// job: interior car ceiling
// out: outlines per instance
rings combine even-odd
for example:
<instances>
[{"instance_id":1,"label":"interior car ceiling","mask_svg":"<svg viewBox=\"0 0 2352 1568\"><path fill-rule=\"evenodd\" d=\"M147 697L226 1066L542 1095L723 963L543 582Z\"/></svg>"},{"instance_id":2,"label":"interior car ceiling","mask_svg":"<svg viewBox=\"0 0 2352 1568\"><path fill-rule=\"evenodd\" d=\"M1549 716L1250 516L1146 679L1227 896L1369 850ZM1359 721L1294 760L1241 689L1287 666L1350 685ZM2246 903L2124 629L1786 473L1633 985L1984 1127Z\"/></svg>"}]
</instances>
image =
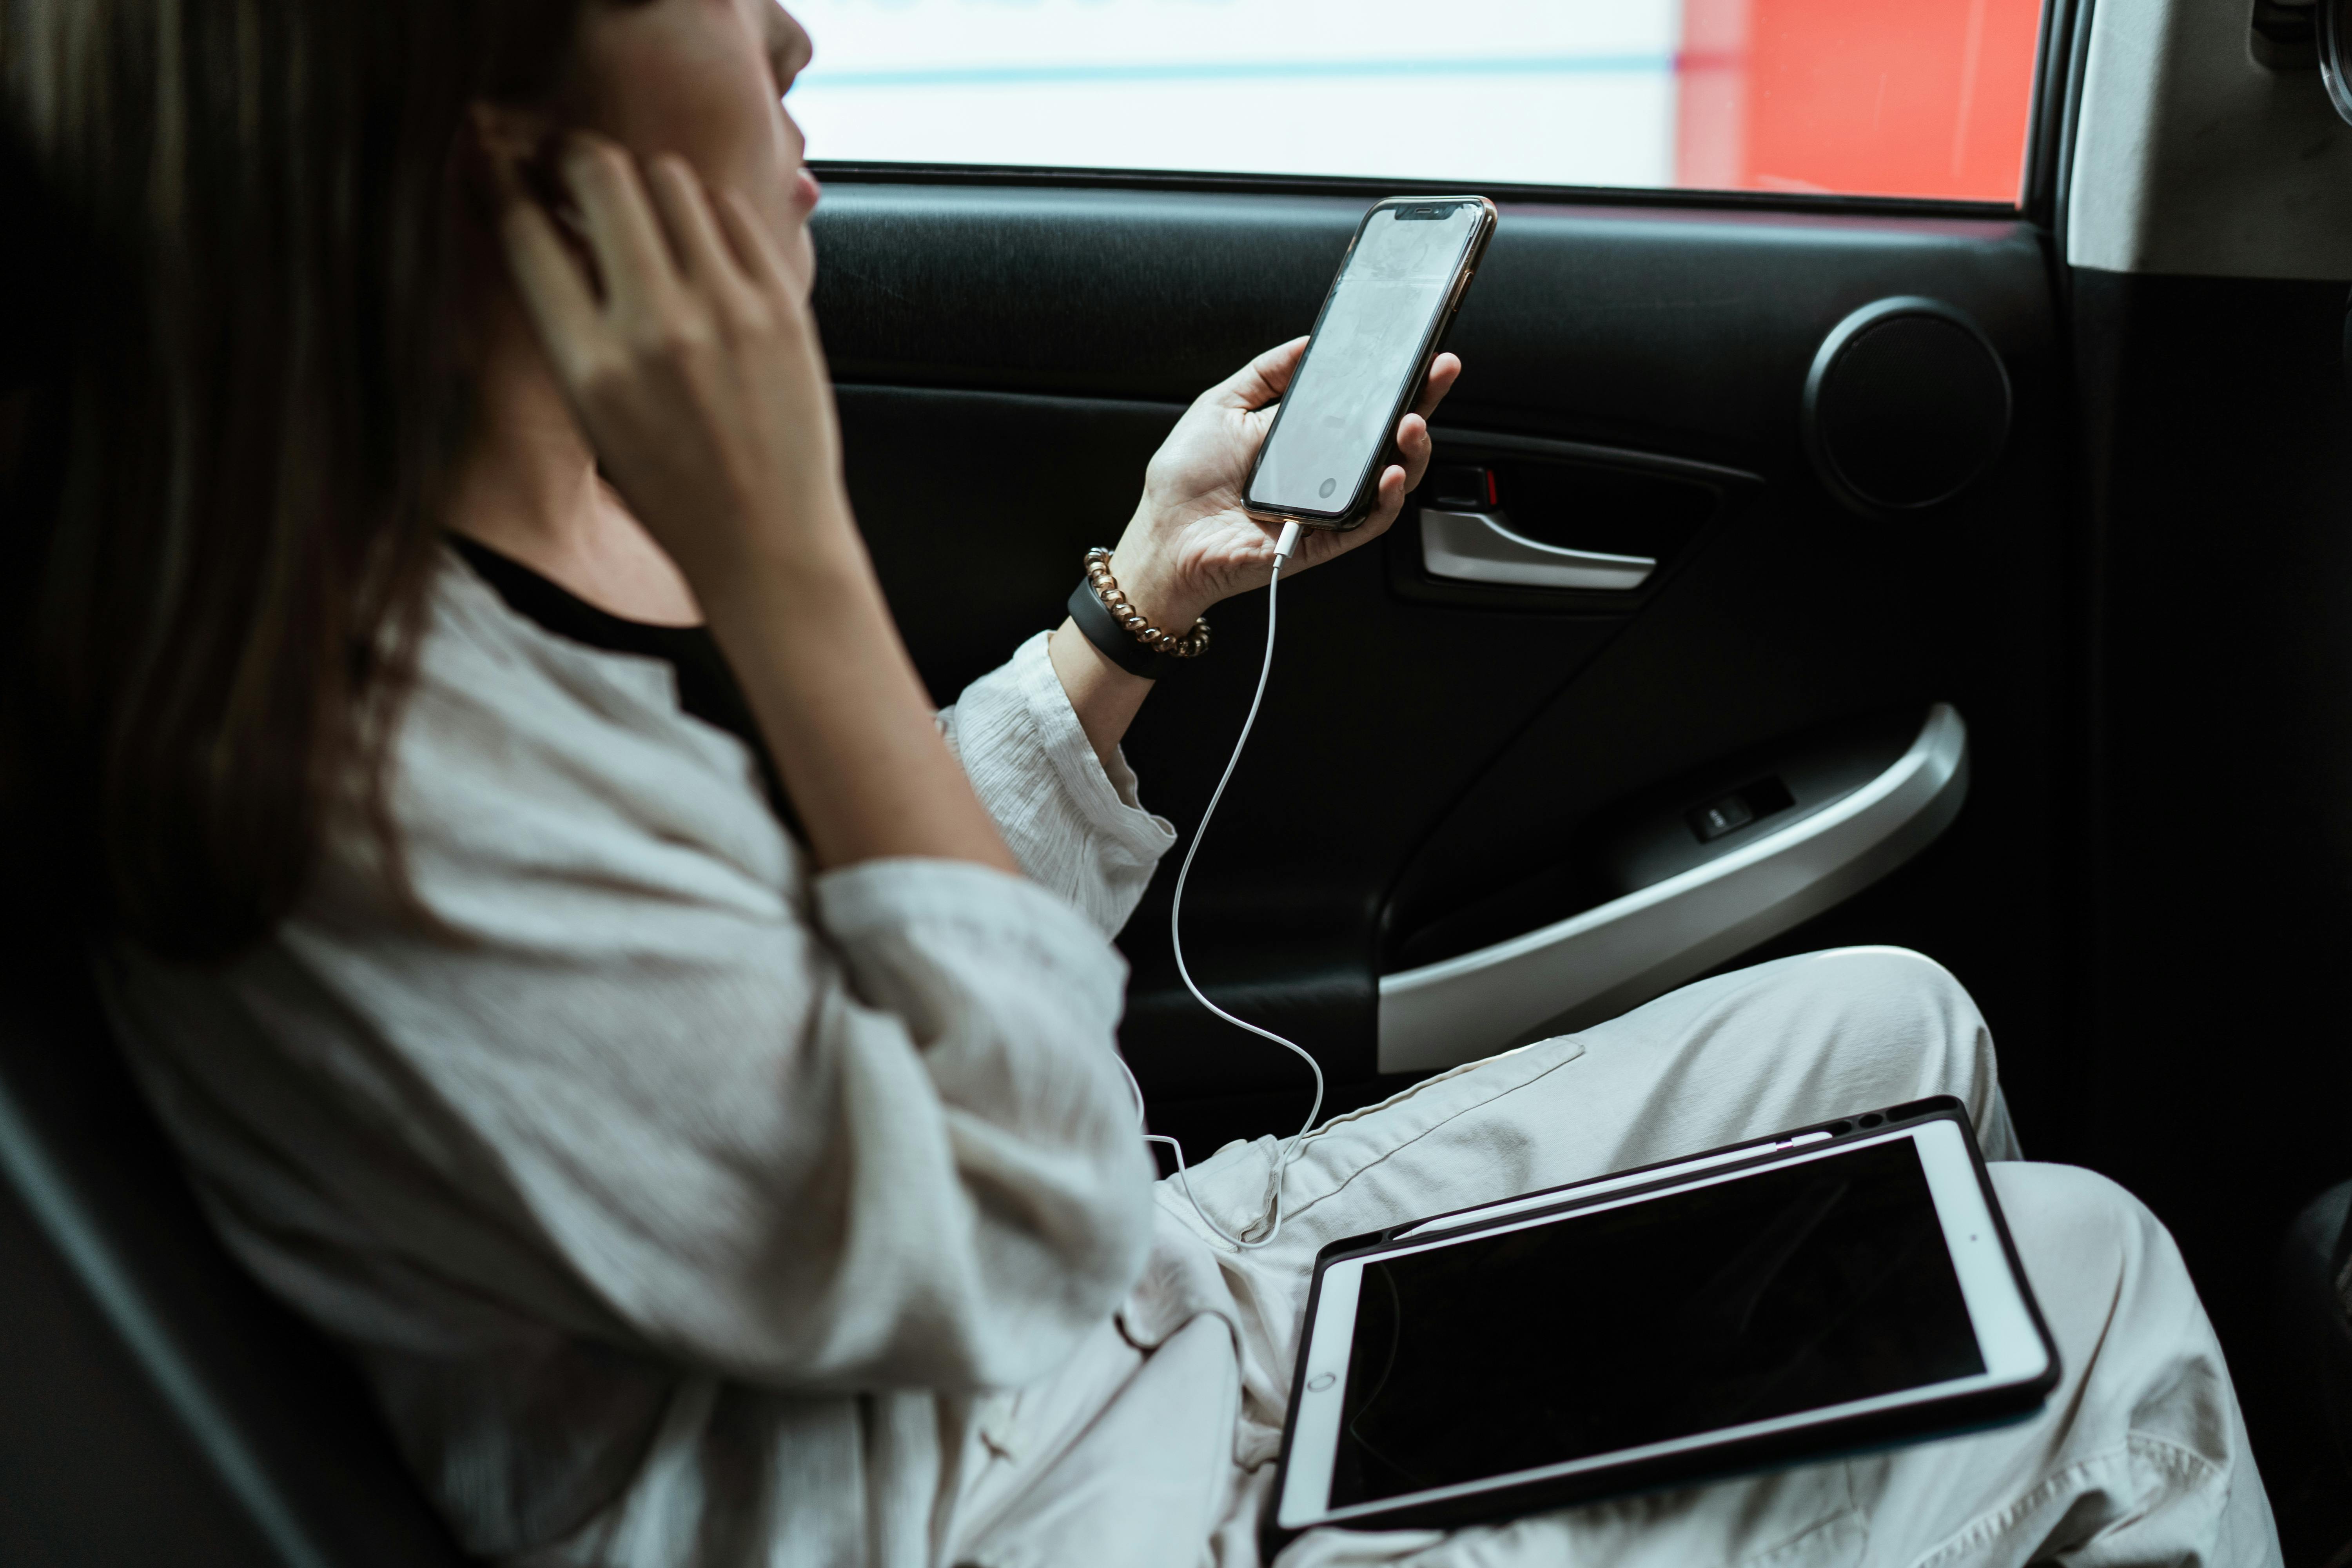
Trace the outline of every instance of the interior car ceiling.
<instances>
[{"instance_id":1,"label":"interior car ceiling","mask_svg":"<svg viewBox=\"0 0 2352 1568\"><path fill-rule=\"evenodd\" d=\"M2271 1296L2273 1260L2298 1207L2352 1173L2352 1069L2340 980L2352 942L2352 438L2343 348L2352 257L2352 142L2305 63L2252 62L2242 7L2162 0L2051 0L2021 205L1491 187L1502 225L1450 341L1467 370L1436 422L1440 465L1417 501L1495 513L1525 541L1656 563L1634 587L1541 586L1436 573L1414 509L1383 539L1283 586L1280 647L1258 729L1194 872L1184 914L1192 971L1223 1005L1299 1039L1326 1068L1328 1115L1396 1092L1427 1072L1617 1008L1698 971L1654 968L1548 1019L1530 1014L1400 1054L1383 1033L1381 990L1650 897L1893 776L1945 710L1965 723L1966 759L1928 826L1805 919L1726 920L1696 954L1716 971L1837 944L1901 943L1948 965L1983 1006L2026 1152L2097 1168L2137 1193L2177 1237L2227 1350L2293 1564L2320 1564L2352 1534L2352 1493ZM1364 205L1418 184L821 164L816 310L837 382L851 495L917 664L942 703L1060 615L1086 547L1118 540L1150 455L1189 400L1267 347L1307 331ZM17 984L0 1016L0 1559L149 1562L398 1563L456 1560L342 1371L205 1238L39 893L9 878ZM1122 1040L1156 1126L1201 1154L1297 1126L1308 1090L1296 1059L1209 1018L1177 983L1164 869L1118 940L1133 971ZM1265 595L1217 606L1210 654L1166 679L1125 742L1148 805L1193 833L1257 679ZM57 435L14 426L0 399L0 444L22 482ZM9 300L41 298L27 247L8 247ZM13 353L57 314L15 310Z\"/></svg>"}]
</instances>

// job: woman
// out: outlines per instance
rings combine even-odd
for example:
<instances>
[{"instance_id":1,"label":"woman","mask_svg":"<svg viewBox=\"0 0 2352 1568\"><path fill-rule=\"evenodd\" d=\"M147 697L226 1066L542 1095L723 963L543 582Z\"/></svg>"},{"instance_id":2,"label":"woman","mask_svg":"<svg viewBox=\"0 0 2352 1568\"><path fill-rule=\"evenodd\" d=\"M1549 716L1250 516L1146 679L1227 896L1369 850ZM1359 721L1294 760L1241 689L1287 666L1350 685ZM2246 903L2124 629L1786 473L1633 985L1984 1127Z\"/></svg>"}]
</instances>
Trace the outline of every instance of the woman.
<instances>
[{"instance_id":1,"label":"woman","mask_svg":"<svg viewBox=\"0 0 2352 1568\"><path fill-rule=\"evenodd\" d=\"M933 716L898 639L849 514L823 359L806 310L814 185L780 100L810 46L768 0L425 0L374 5L19 3L5 13L11 102L100 280L59 405L72 412L30 631L36 800L70 826L118 1026L223 1232L258 1275L345 1345L370 1374L407 1457L470 1552L534 1564L1251 1563L1310 1258L1330 1237L1837 1113L1947 1091L1967 1100L1994 1158L2016 1157L1982 1021L1948 975L1884 950L1817 955L1706 981L1606 1026L1459 1069L1324 1128L1286 1172L1279 1240L1237 1251L1150 1176L1112 1043L1123 971L1108 943L1173 835L1142 809L1118 742L1150 691L1066 623ZM2269 1561L2277 1547L2221 1355L2168 1237L2126 1195L2086 1173L2005 1163L1995 1178L2065 1359L2066 1384L2026 1427L1449 1535L1308 1536L1285 1561ZM1236 510L1236 488L1301 348L1289 343L1202 397L1157 458L1111 565L1135 604L1169 628L1266 577L1272 542ZM1425 417L1460 371L1449 355L1401 428L1370 525L1306 544L1294 570L1377 537L1429 458ZM1272 1142L1226 1149L1192 1183L1227 1228L1261 1224Z\"/></svg>"}]
</instances>

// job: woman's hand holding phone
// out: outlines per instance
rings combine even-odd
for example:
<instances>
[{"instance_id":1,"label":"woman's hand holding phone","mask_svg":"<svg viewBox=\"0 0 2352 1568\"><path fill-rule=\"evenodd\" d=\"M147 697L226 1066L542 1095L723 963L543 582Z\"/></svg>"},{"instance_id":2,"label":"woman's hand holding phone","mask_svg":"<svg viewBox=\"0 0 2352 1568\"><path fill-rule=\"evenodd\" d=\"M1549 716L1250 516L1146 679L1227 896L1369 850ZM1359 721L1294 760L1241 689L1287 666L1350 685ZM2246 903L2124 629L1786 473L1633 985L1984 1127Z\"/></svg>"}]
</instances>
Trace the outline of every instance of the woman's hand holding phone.
<instances>
[{"instance_id":1,"label":"woman's hand holding phone","mask_svg":"<svg viewBox=\"0 0 2352 1568\"><path fill-rule=\"evenodd\" d=\"M1216 602L1268 583L1279 532L1244 510L1244 491L1281 398L1297 370L1309 340L1302 337L1273 349L1195 400L1148 465L1143 497L1113 552L1112 572L1131 601L1157 626L1180 632ZM1286 568L1286 577L1364 544L1386 531L1425 472L1433 448L1426 421L1461 374L1459 357L1445 352L1433 359L1414 407L1401 419L1394 438L1396 458L1380 475L1374 509L1362 524L1349 531L1306 530ZM1096 752L1108 763L1153 683L1120 669L1093 647L1073 623L1065 622L1049 645L1053 666Z\"/></svg>"},{"instance_id":2,"label":"woman's hand holding phone","mask_svg":"<svg viewBox=\"0 0 2352 1568\"><path fill-rule=\"evenodd\" d=\"M1192 404L1147 468L1143 498L1114 551L1113 572L1131 600L1161 626L1179 631L1220 600L1266 584L1279 530L1250 518L1244 510L1244 489L1281 398L1297 368L1309 340L1300 338L1268 351ZM1375 509L1360 527L1347 531L1307 530L1285 571L1286 578L1376 539L1396 521L1408 492L1419 485L1433 452L1426 421L1454 385L1462 368L1459 357L1446 352L1432 361L1423 392L1394 434L1396 458L1380 476Z\"/></svg>"}]
</instances>

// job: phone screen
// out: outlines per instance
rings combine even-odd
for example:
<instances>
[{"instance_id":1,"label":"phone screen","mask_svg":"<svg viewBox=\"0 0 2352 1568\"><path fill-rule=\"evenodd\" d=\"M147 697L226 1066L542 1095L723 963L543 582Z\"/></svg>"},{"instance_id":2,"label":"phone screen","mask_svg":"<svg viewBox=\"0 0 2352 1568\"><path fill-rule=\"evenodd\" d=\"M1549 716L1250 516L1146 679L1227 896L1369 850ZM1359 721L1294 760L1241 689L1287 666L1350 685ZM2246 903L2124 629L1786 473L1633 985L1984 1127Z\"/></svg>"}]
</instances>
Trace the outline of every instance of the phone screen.
<instances>
[{"instance_id":1,"label":"phone screen","mask_svg":"<svg viewBox=\"0 0 2352 1568\"><path fill-rule=\"evenodd\" d=\"M1904 1138L1704 1187L1367 1264L1361 1280L1329 1502L1335 1508L1517 1472L1980 1373L1986 1367L1914 1140Z\"/></svg>"},{"instance_id":2,"label":"phone screen","mask_svg":"<svg viewBox=\"0 0 2352 1568\"><path fill-rule=\"evenodd\" d=\"M1457 200L1381 207L1368 221L1348 258L1253 479L1246 500L1258 508L1329 513L1349 504L1393 434L1388 426L1406 382L1418 374L1426 335L1450 296L1456 272L1483 217L1480 203Z\"/></svg>"}]
</instances>

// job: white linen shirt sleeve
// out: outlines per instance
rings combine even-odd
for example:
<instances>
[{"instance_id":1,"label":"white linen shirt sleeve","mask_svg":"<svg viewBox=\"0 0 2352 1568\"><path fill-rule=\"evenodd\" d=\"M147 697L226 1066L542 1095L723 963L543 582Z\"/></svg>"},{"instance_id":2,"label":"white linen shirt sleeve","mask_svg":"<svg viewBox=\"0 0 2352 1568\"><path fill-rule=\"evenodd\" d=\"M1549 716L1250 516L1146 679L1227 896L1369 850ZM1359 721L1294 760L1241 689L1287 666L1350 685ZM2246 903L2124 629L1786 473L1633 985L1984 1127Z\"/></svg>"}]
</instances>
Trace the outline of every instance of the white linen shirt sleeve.
<instances>
[{"instance_id":1,"label":"white linen shirt sleeve","mask_svg":"<svg viewBox=\"0 0 2352 1568\"><path fill-rule=\"evenodd\" d=\"M1050 663L1045 632L1021 645L1008 663L968 687L955 705L941 711L939 724L1024 870L1034 880L1066 898L1107 934L1117 933L1138 903L1157 863L1176 839L1172 825L1139 806L1135 774L1116 751L1107 768L1092 748Z\"/></svg>"},{"instance_id":2,"label":"white linen shirt sleeve","mask_svg":"<svg viewBox=\"0 0 2352 1568\"><path fill-rule=\"evenodd\" d=\"M969 862L869 860L808 879L739 742L679 712L668 667L547 636L455 566L445 571L394 747L392 803L411 886L439 934L402 919L356 835L339 836L298 911L271 941L225 973L128 961L115 999L239 1249L284 1291L362 1342L432 1299L427 1322L478 1300L596 1340L639 1345L742 1382L789 1391L1014 1386L1055 1365L1128 1291L1150 1245L1150 1170L1114 1049L1126 969L1105 933L1150 868L1146 837L1106 779L1087 800L1061 801L1068 732L1039 721L1022 668L981 683L956 724L1025 858L1059 880L1055 890Z\"/></svg>"}]
</instances>

